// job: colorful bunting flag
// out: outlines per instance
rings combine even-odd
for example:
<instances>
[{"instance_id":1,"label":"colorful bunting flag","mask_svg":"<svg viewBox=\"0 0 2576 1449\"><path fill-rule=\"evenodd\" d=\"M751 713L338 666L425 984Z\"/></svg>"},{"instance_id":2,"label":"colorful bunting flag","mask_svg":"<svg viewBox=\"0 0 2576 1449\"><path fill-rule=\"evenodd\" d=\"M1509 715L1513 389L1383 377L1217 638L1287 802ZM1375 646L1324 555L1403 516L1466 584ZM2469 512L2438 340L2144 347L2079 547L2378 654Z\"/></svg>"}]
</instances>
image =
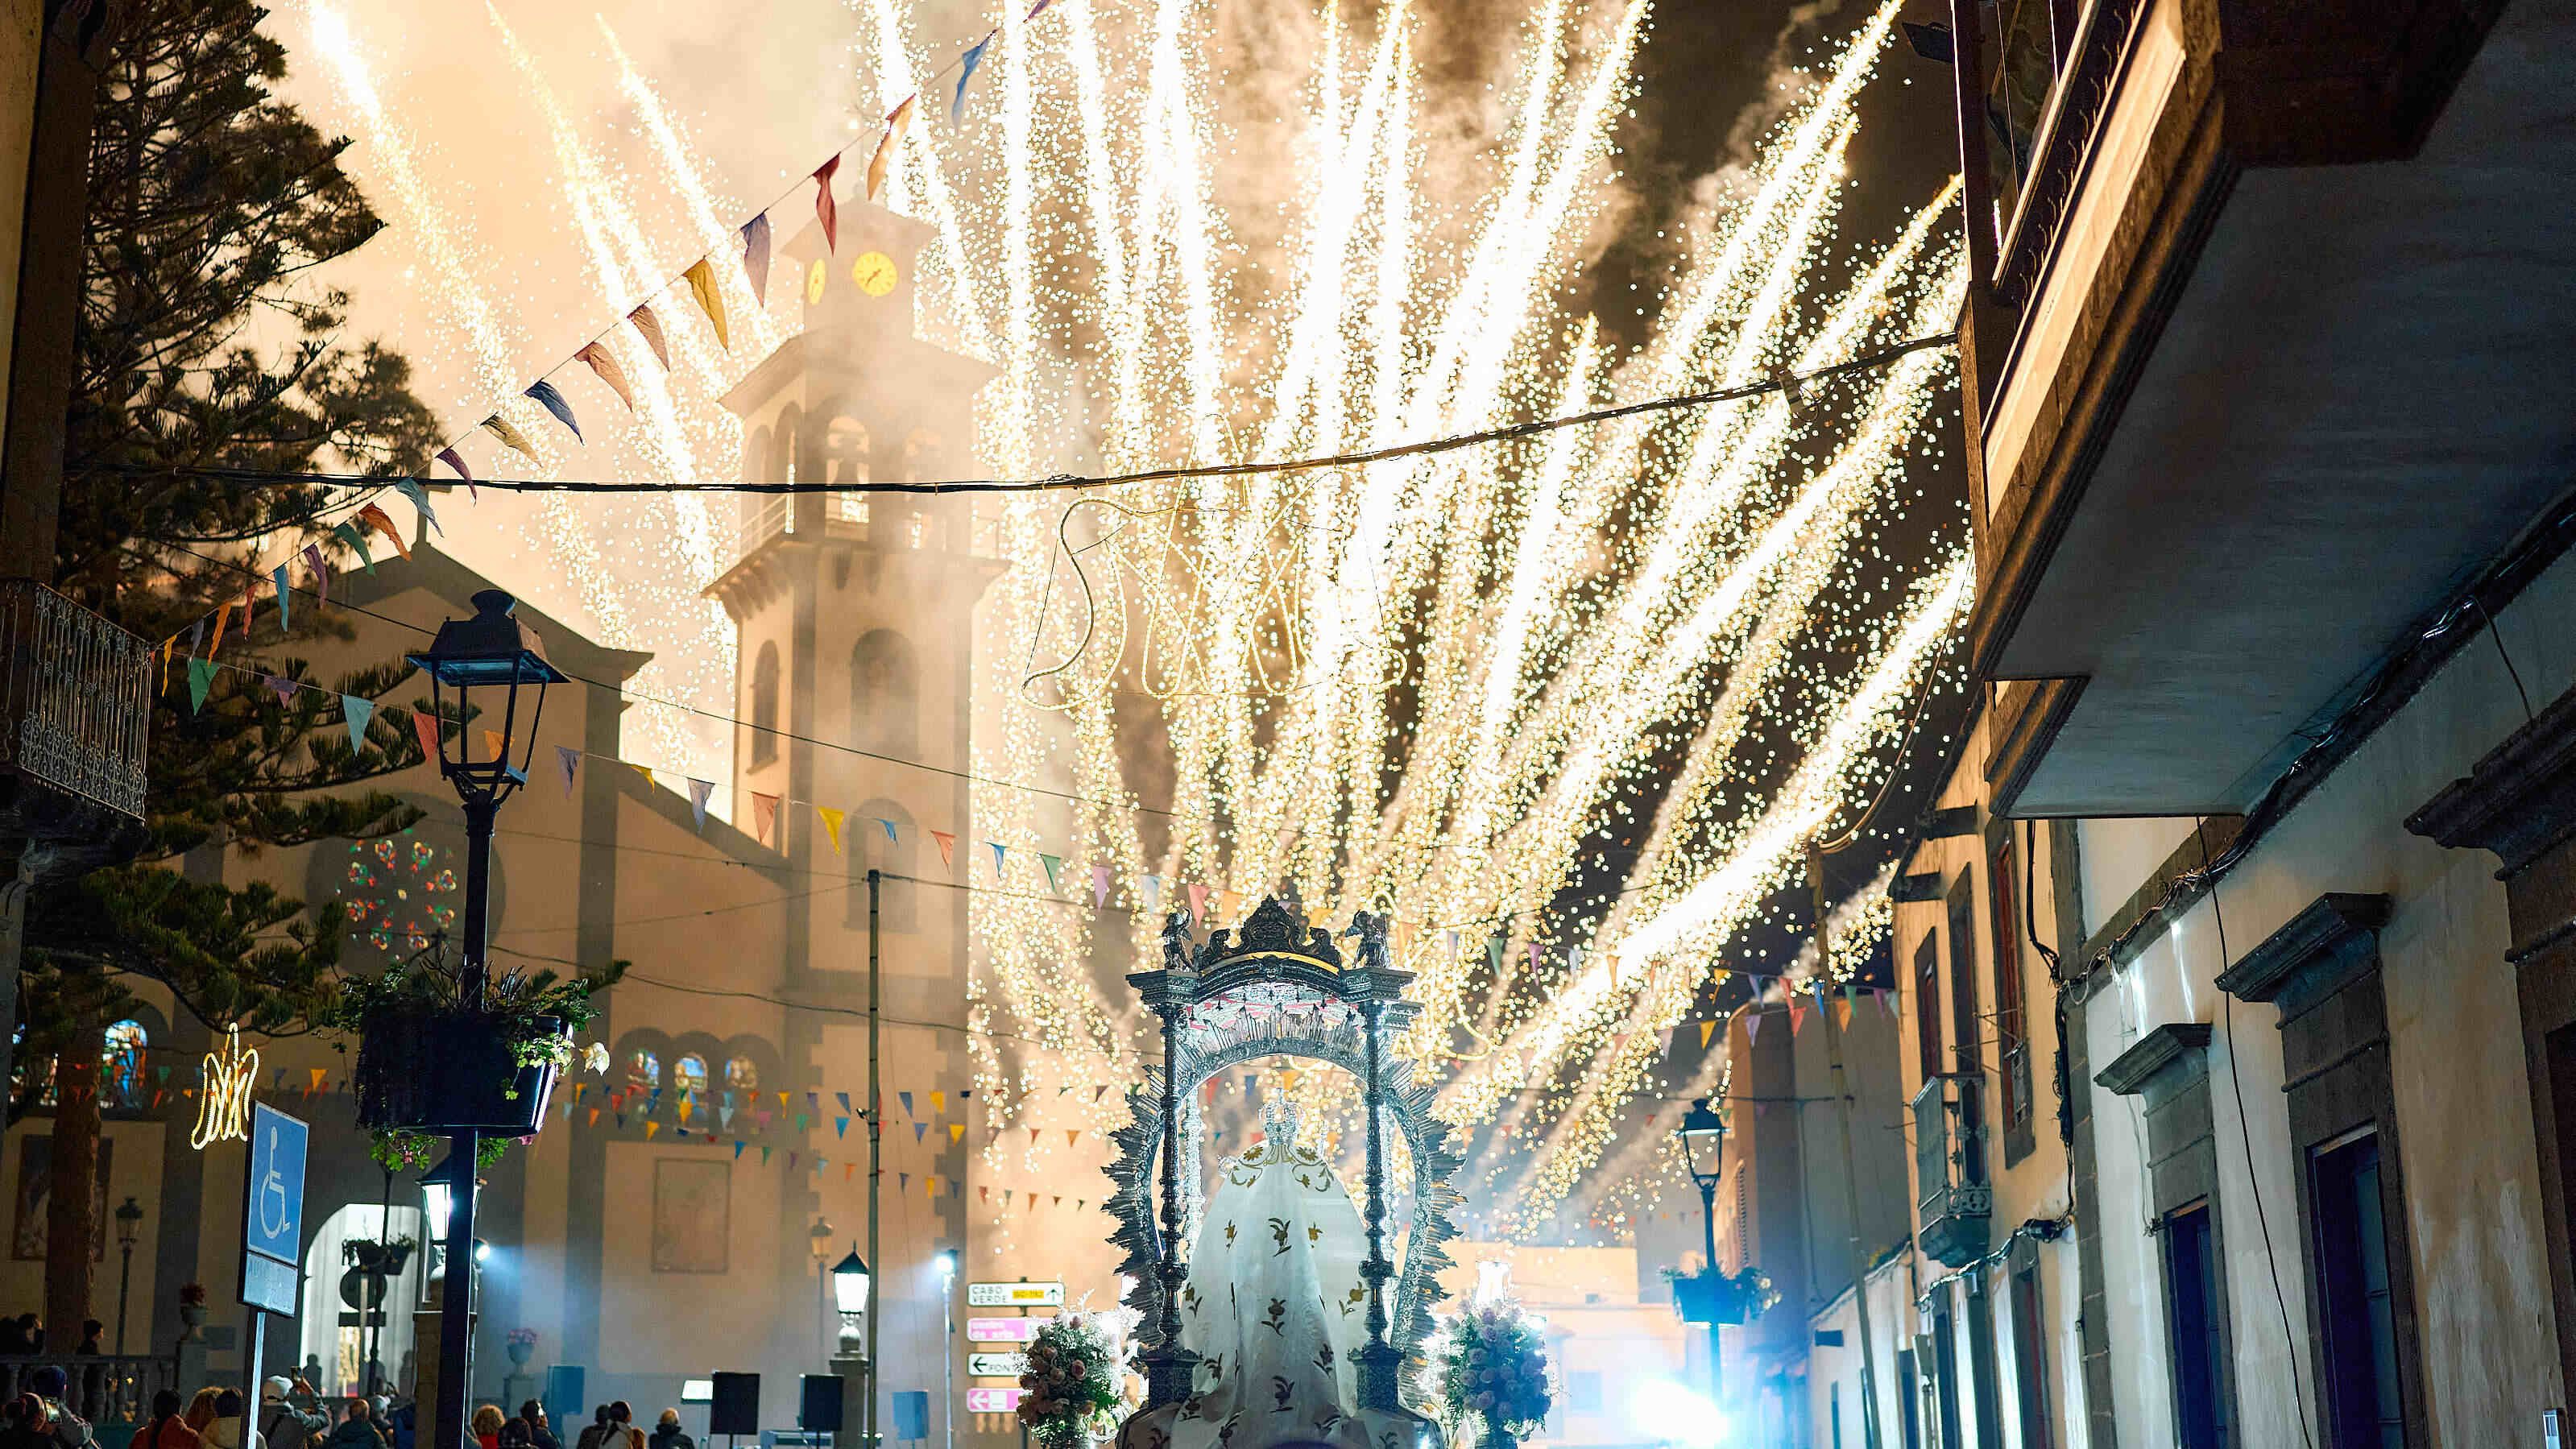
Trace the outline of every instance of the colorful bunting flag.
<instances>
[{"instance_id":1,"label":"colorful bunting flag","mask_svg":"<svg viewBox=\"0 0 2576 1449\"><path fill-rule=\"evenodd\" d=\"M726 310L710 263L703 255L683 273L697 303L708 318L722 348L730 350Z\"/></svg>"},{"instance_id":2,"label":"colorful bunting flag","mask_svg":"<svg viewBox=\"0 0 2576 1449\"><path fill-rule=\"evenodd\" d=\"M1051 894L1061 894L1060 885L1060 872L1063 862L1061 858L1041 852L1039 857Z\"/></svg>"},{"instance_id":3,"label":"colorful bunting flag","mask_svg":"<svg viewBox=\"0 0 2576 1449\"><path fill-rule=\"evenodd\" d=\"M767 844L781 799L777 795L754 792L755 838Z\"/></svg>"},{"instance_id":4,"label":"colorful bunting flag","mask_svg":"<svg viewBox=\"0 0 2576 1449\"><path fill-rule=\"evenodd\" d=\"M814 210L826 237L827 251L837 251L837 211L832 189L832 180L842 157L836 154L824 162L811 176L818 186Z\"/></svg>"},{"instance_id":5,"label":"colorful bunting flag","mask_svg":"<svg viewBox=\"0 0 2576 1449\"><path fill-rule=\"evenodd\" d=\"M573 746L555 745L565 798L569 798L573 791L575 776L581 757L581 752Z\"/></svg>"},{"instance_id":6,"label":"colorful bunting flag","mask_svg":"<svg viewBox=\"0 0 2576 1449\"><path fill-rule=\"evenodd\" d=\"M374 701L355 695L345 695L341 696L351 748L354 754L364 749L364 734L377 707Z\"/></svg>"},{"instance_id":7,"label":"colorful bunting flag","mask_svg":"<svg viewBox=\"0 0 2576 1449\"><path fill-rule=\"evenodd\" d=\"M835 855L842 854L841 829L845 815L844 811L828 807L816 806L816 811L826 830L831 849Z\"/></svg>"},{"instance_id":8,"label":"colorful bunting flag","mask_svg":"<svg viewBox=\"0 0 2576 1449\"><path fill-rule=\"evenodd\" d=\"M598 378L609 388L632 413L635 407L630 384L615 356L603 343L595 341L586 345L574 354L575 358L587 364Z\"/></svg>"},{"instance_id":9,"label":"colorful bunting flag","mask_svg":"<svg viewBox=\"0 0 2576 1449\"><path fill-rule=\"evenodd\" d=\"M994 31L989 33L966 51L961 58L958 78L956 82L951 108L951 126L960 125L969 84L994 37Z\"/></svg>"},{"instance_id":10,"label":"colorful bunting flag","mask_svg":"<svg viewBox=\"0 0 2576 1449\"><path fill-rule=\"evenodd\" d=\"M666 338L658 318L647 304L640 304L629 313L628 319L645 341L667 373L671 366Z\"/></svg>"},{"instance_id":11,"label":"colorful bunting flag","mask_svg":"<svg viewBox=\"0 0 2576 1449\"><path fill-rule=\"evenodd\" d=\"M539 379L525 389L523 395L535 400L577 437L577 442L585 442L570 404L550 381Z\"/></svg>"},{"instance_id":12,"label":"colorful bunting flag","mask_svg":"<svg viewBox=\"0 0 2576 1449\"><path fill-rule=\"evenodd\" d=\"M1096 864L1092 868L1092 873L1096 910L1104 907L1111 883L1111 869L1108 865Z\"/></svg>"},{"instance_id":13,"label":"colorful bunting flag","mask_svg":"<svg viewBox=\"0 0 2576 1449\"><path fill-rule=\"evenodd\" d=\"M714 787L712 782L690 777L688 784L695 829L703 833L707 815L709 798Z\"/></svg>"},{"instance_id":14,"label":"colorful bunting flag","mask_svg":"<svg viewBox=\"0 0 2576 1449\"><path fill-rule=\"evenodd\" d=\"M947 1124L949 1137L952 1145L959 1143L965 1130L964 1124L960 1123Z\"/></svg>"},{"instance_id":15,"label":"colorful bunting flag","mask_svg":"<svg viewBox=\"0 0 2576 1449\"><path fill-rule=\"evenodd\" d=\"M1158 875L1146 874L1139 877L1139 882L1143 890L1148 912L1159 913L1162 881Z\"/></svg>"},{"instance_id":16,"label":"colorful bunting flag","mask_svg":"<svg viewBox=\"0 0 2576 1449\"><path fill-rule=\"evenodd\" d=\"M998 882L1003 876L1006 848L1002 843L989 841L986 843L993 854L995 875Z\"/></svg>"},{"instance_id":17,"label":"colorful bunting flag","mask_svg":"<svg viewBox=\"0 0 2576 1449\"><path fill-rule=\"evenodd\" d=\"M395 480L392 486L411 503L426 530L433 530L443 536L443 527L439 523L429 500L427 490L421 480L407 477Z\"/></svg>"},{"instance_id":18,"label":"colorful bunting flag","mask_svg":"<svg viewBox=\"0 0 2576 1449\"><path fill-rule=\"evenodd\" d=\"M215 674L215 666L211 660L191 657L188 663L188 684L192 713L201 711Z\"/></svg>"},{"instance_id":19,"label":"colorful bunting flag","mask_svg":"<svg viewBox=\"0 0 2576 1449\"><path fill-rule=\"evenodd\" d=\"M304 556L316 579L317 604L327 605L330 574L325 558L318 544L308 544L304 549Z\"/></svg>"},{"instance_id":20,"label":"colorful bunting flag","mask_svg":"<svg viewBox=\"0 0 2576 1449\"><path fill-rule=\"evenodd\" d=\"M944 868L953 869L954 846L956 837L952 833L935 831L930 832L939 848Z\"/></svg>"},{"instance_id":21,"label":"colorful bunting flag","mask_svg":"<svg viewBox=\"0 0 2576 1449\"><path fill-rule=\"evenodd\" d=\"M1203 883L1191 883L1186 887L1192 922L1204 922L1206 902L1211 889Z\"/></svg>"},{"instance_id":22,"label":"colorful bunting flag","mask_svg":"<svg viewBox=\"0 0 2576 1449\"><path fill-rule=\"evenodd\" d=\"M906 97L887 117L884 134L877 149L868 164L866 175L866 198L873 201L878 196L895 148L911 120L918 95Z\"/></svg>"},{"instance_id":23,"label":"colorful bunting flag","mask_svg":"<svg viewBox=\"0 0 2576 1449\"><path fill-rule=\"evenodd\" d=\"M468 483L470 495L479 501L479 490L475 488L475 481L466 465L454 448L450 446L442 449L436 454L436 460L447 464L458 474L459 478Z\"/></svg>"},{"instance_id":24,"label":"colorful bunting flag","mask_svg":"<svg viewBox=\"0 0 2576 1449\"><path fill-rule=\"evenodd\" d=\"M424 763L432 763L439 760L439 727L435 716L415 708L410 717L415 735L421 746Z\"/></svg>"},{"instance_id":25,"label":"colorful bunting flag","mask_svg":"<svg viewBox=\"0 0 2576 1449\"><path fill-rule=\"evenodd\" d=\"M272 576L282 632L291 629L290 592L287 564L281 563L275 567Z\"/></svg>"},{"instance_id":26,"label":"colorful bunting flag","mask_svg":"<svg viewBox=\"0 0 2576 1449\"><path fill-rule=\"evenodd\" d=\"M894 821L879 816L876 821L882 828L890 845L898 843L897 828Z\"/></svg>"},{"instance_id":27,"label":"colorful bunting flag","mask_svg":"<svg viewBox=\"0 0 2576 1449\"><path fill-rule=\"evenodd\" d=\"M527 457L532 462L539 461L527 439L506 419L496 413L489 416L477 426L490 432L505 445Z\"/></svg>"},{"instance_id":28,"label":"colorful bunting flag","mask_svg":"<svg viewBox=\"0 0 2576 1449\"><path fill-rule=\"evenodd\" d=\"M913 1115L913 1100L911 1091L899 1091L898 1095L901 1106L907 1116Z\"/></svg>"},{"instance_id":29,"label":"colorful bunting flag","mask_svg":"<svg viewBox=\"0 0 2576 1449\"><path fill-rule=\"evenodd\" d=\"M747 280L758 302L765 304L765 288L771 260L771 226L765 212L755 216L740 229L744 249L743 263Z\"/></svg>"}]
</instances>

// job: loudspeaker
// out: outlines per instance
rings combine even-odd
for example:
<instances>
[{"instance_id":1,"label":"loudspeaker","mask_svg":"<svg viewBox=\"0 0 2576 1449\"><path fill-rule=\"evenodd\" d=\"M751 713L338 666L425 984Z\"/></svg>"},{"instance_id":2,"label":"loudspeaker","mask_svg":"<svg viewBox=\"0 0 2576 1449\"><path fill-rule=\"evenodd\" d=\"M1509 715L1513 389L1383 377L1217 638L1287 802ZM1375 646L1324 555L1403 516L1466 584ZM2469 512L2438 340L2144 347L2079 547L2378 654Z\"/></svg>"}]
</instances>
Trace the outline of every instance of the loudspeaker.
<instances>
[{"instance_id":1,"label":"loudspeaker","mask_svg":"<svg viewBox=\"0 0 2576 1449\"><path fill-rule=\"evenodd\" d=\"M803 1375L800 1380L800 1403L797 1422L800 1429L838 1434L843 1428L843 1403L844 1381L839 1375Z\"/></svg>"},{"instance_id":2,"label":"loudspeaker","mask_svg":"<svg viewBox=\"0 0 2576 1449\"><path fill-rule=\"evenodd\" d=\"M713 1395L710 1405L709 1434L757 1434L759 1430L759 1391L760 1377L757 1373L717 1372L713 1374Z\"/></svg>"}]
</instances>

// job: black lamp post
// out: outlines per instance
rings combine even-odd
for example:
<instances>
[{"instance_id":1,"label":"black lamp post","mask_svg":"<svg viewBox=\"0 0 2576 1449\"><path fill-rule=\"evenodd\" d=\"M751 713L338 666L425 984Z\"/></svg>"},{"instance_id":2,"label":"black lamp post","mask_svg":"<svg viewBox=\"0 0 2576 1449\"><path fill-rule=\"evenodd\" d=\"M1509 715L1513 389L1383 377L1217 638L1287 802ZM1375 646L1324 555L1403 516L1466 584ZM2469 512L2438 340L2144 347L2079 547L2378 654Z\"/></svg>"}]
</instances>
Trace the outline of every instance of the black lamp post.
<instances>
[{"instance_id":1,"label":"black lamp post","mask_svg":"<svg viewBox=\"0 0 2576 1449\"><path fill-rule=\"evenodd\" d=\"M1712 1109L1709 1098L1697 1098L1676 1132L1684 1148L1687 1167L1702 1199L1705 1254L1704 1273L1712 1279L1718 1272L1714 1228L1715 1197L1724 1165L1725 1121ZM1719 1401L1723 1382L1721 1329L1713 1314L1709 1326L1709 1342L1711 1402Z\"/></svg>"},{"instance_id":2,"label":"black lamp post","mask_svg":"<svg viewBox=\"0 0 2576 1449\"><path fill-rule=\"evenodd\" d=\"M113 1212L121 1257L120 1287L117 1326L116 1352L121 1355L126 1351L126 1328L130 1293L131 1257L139 1238L141 1224L145 1214L135 1197L130 1196Z\"/></svg>"},{"instance_id":3,"label":"black lamp post","mask_svg":"<svg viewBox=\"0 0 2576 1449\"><path fill-rule=\"evenodd\" d=\"M546 686L568 678L546 661L537 637L513 616L517 602L506 592L490 589L473 595L474 617L443 622L430 648L407 659L432 680L434 716L458 724L453 741L441 733L439 767L464 804L468 849L458 1006L469 1014L481 1010L487 978L489 861L498 805L525 784ZM465 1424L472 1320L475 1181L479 1144L477 1129L467 1127L452 1132L444 1229L446 1276L442 1294L435 1430L437 1449L458 1443Z\"/></svg>"}]
</instances>

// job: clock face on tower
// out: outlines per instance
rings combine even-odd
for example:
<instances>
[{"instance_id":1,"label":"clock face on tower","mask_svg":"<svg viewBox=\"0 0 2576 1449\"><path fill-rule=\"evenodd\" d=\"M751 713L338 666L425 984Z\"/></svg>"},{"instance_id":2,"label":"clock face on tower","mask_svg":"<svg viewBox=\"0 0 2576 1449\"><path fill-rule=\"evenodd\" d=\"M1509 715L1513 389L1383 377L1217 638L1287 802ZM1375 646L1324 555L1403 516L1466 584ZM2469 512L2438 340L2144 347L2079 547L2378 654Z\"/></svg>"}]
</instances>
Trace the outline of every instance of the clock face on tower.
<instances>
[{"instance_id":1,"label":"clock face on tower","mask_svg":"<svg viewBox=\"0 0 2576 1449\"><path fill-rule=\"evenodd\" d=\"M851 271L852 281L871 297L881 297L889 293L897 284L897 269L892 259L883 252L871 251L861 255L854 261Z\"/></svg>"}]
</instances>

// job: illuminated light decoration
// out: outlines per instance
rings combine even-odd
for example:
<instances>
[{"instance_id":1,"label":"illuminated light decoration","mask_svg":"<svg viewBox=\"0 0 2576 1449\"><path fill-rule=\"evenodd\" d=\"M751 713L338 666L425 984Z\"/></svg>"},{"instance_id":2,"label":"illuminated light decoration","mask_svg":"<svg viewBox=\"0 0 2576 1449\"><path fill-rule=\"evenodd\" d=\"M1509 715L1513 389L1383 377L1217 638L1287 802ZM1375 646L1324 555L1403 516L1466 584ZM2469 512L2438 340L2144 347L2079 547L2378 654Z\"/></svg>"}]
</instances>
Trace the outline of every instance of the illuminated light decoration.
<instances>
[{"instance_id":1,"label":"illuminated light decoration","mask_svg":"<svg viewBox=\"0 0 2576 1449\"><path fill-rule=\"evenodd\" d=\"M249 1141L248 1125L260 1059L257 1049L242 1047L237 1023L227 1028L227 1039L220 1049L203 1057L204 1081L198 1096L198 1115L190 1140L191 1147L200 1151L221 1140Z\"/></svg>"},{"instance_id":2,"label":"illuminated light decoration","mask_svg":"<svg viewBox=\"0 0 2576 1449\"><path fill-rule=\"evenodd\" d=\"M456 920L459 880L453 867L445 864L437 846L406 831L398 835L352 842L339 897L349 910L349 930L374 949L388 955L406 955L427 948L432 940L453 929Z\"/></svg>"}]
</instances>

